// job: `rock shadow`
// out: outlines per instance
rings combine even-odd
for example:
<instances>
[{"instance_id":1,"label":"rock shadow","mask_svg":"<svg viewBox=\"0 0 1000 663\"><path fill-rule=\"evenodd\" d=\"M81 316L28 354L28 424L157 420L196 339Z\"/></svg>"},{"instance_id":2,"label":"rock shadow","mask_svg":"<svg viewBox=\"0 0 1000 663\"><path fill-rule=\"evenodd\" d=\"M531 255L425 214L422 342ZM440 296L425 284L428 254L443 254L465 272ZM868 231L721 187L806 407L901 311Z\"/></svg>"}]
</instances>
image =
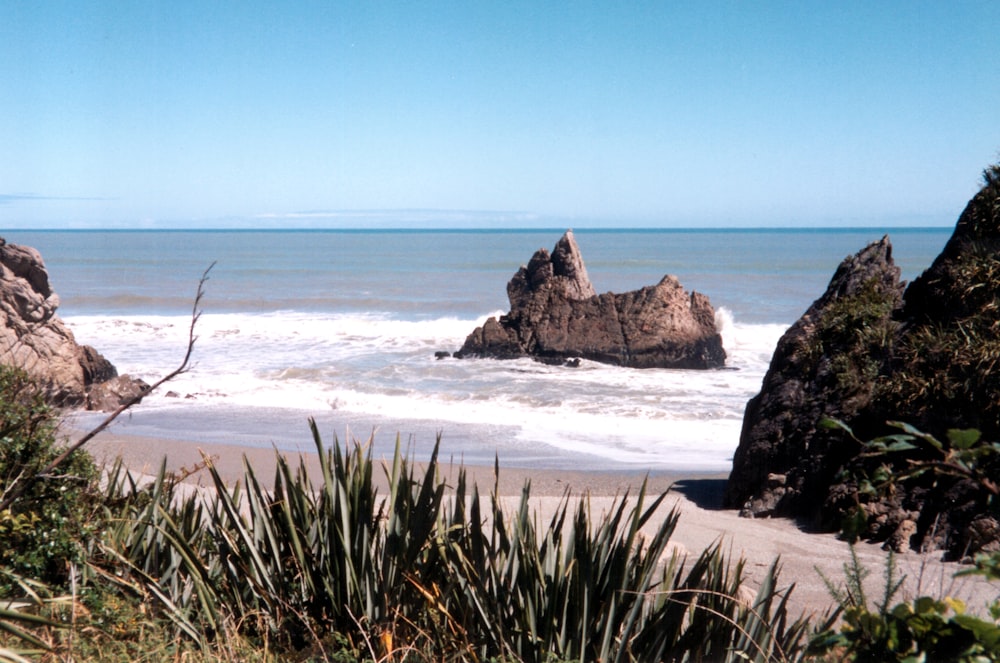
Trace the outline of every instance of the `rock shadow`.
<instances>
[{"instance_id":1,"label":"rock shadow","mask_svg":"<svg viewBox=\"0 0 1000 663\"><path fill-rule=\"evenodd\" d=\"M708 510L723 510L723 504L727 479L721 478L688 478L679 480L673 484L671 491L679 493L701 508Z\"/></svg>"}]
</instances>

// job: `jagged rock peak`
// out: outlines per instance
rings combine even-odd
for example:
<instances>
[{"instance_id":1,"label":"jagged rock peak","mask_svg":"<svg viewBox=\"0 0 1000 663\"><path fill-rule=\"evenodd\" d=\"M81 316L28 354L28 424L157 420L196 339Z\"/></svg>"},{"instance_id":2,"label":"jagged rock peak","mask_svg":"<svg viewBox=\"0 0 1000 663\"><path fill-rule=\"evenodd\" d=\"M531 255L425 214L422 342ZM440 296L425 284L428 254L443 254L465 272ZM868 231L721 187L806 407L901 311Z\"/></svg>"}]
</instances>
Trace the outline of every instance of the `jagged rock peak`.
<instances>
[{"instance_id":1,"label":"jagged rock peak","mask_svg":"<svg viewBox=\"0 0 1000 663\"><path fill-rule=\"evenodd\" d=\"M594 289L589 278L581 253L571 230L567 231L556 244L552 254L552 263L554 276L565 279L564 286L567 297L574 299L586 299L597 294Z\"/></svg>"},{"instance_id":2,"label":"jagged rock peak","mask_svg":"<svg viewBox=\"0 0 1000 663\"><path fill-rule=\"evenodd\" d=\"M642 368L712 368L724 365L725 354L709 298L697 293L688 294L674 277L665 276L658 285L622 294L608 293L598 296L590 282L582 256L571 231L567 231L550 253L543 248L537 251L526 266L522 266L506 285L511 311L499 319L491 318L470 334L457 357L477 356L503 359L528 356L551 362L584 359Z\"/></svg>"},{"instance_id":3,"label":"jagged rock peak","mask_svg":"<svg viewBox=\"0 0 1000 663\"><path fill-rule=\"evenodd\" d=\"M745 516L799 516L819 518L819 508L834 474L845 458L845 451L833 441L835 436L817 426L825 416L851 420L871 399L877 373L888 356L872 356L873 346L854 333L859 328L891 330L893 313L901 304L902 286L889 239L886 235L840 263L825 292L779 340L759 394L749 401L724 500L727 507L740 509Z\"/></svg>"},{"instance_id":4,"label":"jagged rock peak","mask_svg":"<svg viewBox=\"0 0 1000 663\"><path fill-rule=\"evenodd\" d=\"M1000 339L997 311L1000 306L1000 164L984 172L984 186L965 207L947 244L931 266L903 291L886 237L841 264L824 295L780 339L759 394L749 401L724 503L749 516L787 515L806 519L811 526L835 530L846 517L862 524L861 537L897 550L942 550L952 559L980 551L1000 550L1000 517L988 507L992 486L969 475L931 471L913 474L913 462L941 461L941 455L922 447L873 455L862 453L863 447L841 431L820 427L822 418L836 418L850 427L859 441L899 432L886 422L901 421L941 440L947 454L950 430L978 429L984 442L975 465L980 477L1000 477L1000 457L987 446L1000 438L1000 372L995 370ZM867 491L872 476L895 476L891 491Z\"/></svg>"},{"instance_id":5,"label":"jagged rock peak","mask_svg":"<svg viewBox=\"0 0 1000 663\"><path fill-rule=\"evenodd\" d=\"M892 256L892 246L888 235L884 235L880 240L871 243L856 254L845 258L837 268L826 291L818 302L821 306L835 298L858 292L868 284L875 284L880 288L902 294L902 285L900 281L900 269L894 262Z\"/></svg>"},{"instance_id":6,"label":"jagged rock peak","mask_svg":"<svg viewBox=\"0 0 1000 663\"><path fill-rule=\"evenodd\" d=\"M533 255L527 265L522 265L508 284L507 291L512 310L522 306L537 293L544 290L555 290L568 300L580 300L595 296L596 293L590 281L581 253L571 230L568 230L556 244L551 254L544 248L537 250Z\"/></svg>"}]
</instances>

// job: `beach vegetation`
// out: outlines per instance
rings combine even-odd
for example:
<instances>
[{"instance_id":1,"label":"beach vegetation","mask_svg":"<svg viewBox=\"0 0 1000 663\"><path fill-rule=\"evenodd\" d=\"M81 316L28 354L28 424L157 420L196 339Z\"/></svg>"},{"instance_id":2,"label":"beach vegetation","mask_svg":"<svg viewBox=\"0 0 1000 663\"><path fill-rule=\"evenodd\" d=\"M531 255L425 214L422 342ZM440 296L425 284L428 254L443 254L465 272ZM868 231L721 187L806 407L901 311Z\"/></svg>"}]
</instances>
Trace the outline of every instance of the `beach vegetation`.
<instances>
[{"instance_id":1,"label":"beach vegetation","mask_svg":"<svg viewBox=\"0 0 1000 663\"><path fill-rule=\"evenodd\" d=\"M46 473L39 481L32 478L63 450L57 440L58 416L47 403L38 384L21 369L0 365L0 498L14 491L24 489L21 498L0 512L0 600L10 595L19 586L15 578L22 577L45 583L65 584L72 565L82 563L94 526L92 517L96 504L94 487L97 471L90 456L83 453L73 454L62 466Z\"/></svg>"},{"instance_id":2,"label":"beach vegetation","mask_svg":"<svg viewBox=\"0 0 1000 663\"><path fill-rule=\"evenodd\" d=\"M868 573L858 560L852 544L851 563L844 566L845 586L841 589L823 577L842 614L841 627L818 633L811 641L811 653L836 653L844 660L901 661L1000 661L1000 598L987 607L986 615L972 614L964 602L954 597L920 596L910 601L894 602L901 583L892 553L887 559L881 600L870 602L863 585ZM1000 518L1000 492L994 467L1000 455L1000 444L984 440L976 429L950 429L944 441L903 422L889 422L897 432L861 442L850 428L839 421L826 421L825 426L840 428L864 448L859 457L867 462L857 463L845 470L858 489L857 507L845 518L843 535L853 543L869 524L864 502L893 495L915 481L923 481L934 488L951 486L960 481L980 487L983 514ZM956 575L980 575L1000 581L1000 552L983 552L975 556L973 565Z\"/></svg>"},{"instance_id":3,"label":"beach vegetation","mask_svg":"<svg viewBox=\"0 0 1000 663\"><path fill-rule=\"evenodd\" d=\"M272 488L267 488L248 463L238 484L226 485L208 458L211 489L196 488L162 467L153 479L142 481L117 464L107 468L99 497L101 528L89 540L71 583L44 585L27 580L0 618L0 645L17 656L109 660L358 660L589 661L701 660L780 661L801 659L812 628L810 620L788 614L789 587L781 587L777 560L752 591L743 565L715 545L690 559L668 552L679 514L664 508L664 495L622 495L607 513L592 513L587 497L564 496L551 519L541 522L531 506L530 483L510 506L494 487L485 498L461 471L452 485L440 478L436 457L418 467L398 447L391 461L376 464L366 443L325 448L313 423L312 432L321 461L318 478L278 456ZM374 474L384 472L389 490L380 496Z\"/></svg>"},{"instance_id":4,"label":"beach vegetation","mask_svg":"<svg viewBox=\"0 0 1000 663\"><path fill-rule=\"evenodd\" d=\"M880 599L870 600L864 587L869 571L860 562L852 545L850 562L844 565L844 586L840 587L824 576L824 581L838 605L842 617L839 627L822 630L811 639L809 654L845 661L952 661L958 663L975 663L1000 660L1000 600L990 610L991 619L970 614L965 603L957 598L921 596L911 601L895 602L903 581L892 553L887 557Z\"/></svg>"},{"instance_id":5,"label":"beach vegetation","mask_svg":"<svg viewBox=\"0 0 1000 663\"><path fill-rule=\"evenodd\" d=\"M531 506L531 483L524 484L520 500L499 495L499 468L494 467L494 485L484 497L460 470L453 482L442 480L435 452L428 463L414 464L398 445L390 461L375 462L370 441L327 446L310 423L320 469L314 476L276 452L276 474L267 482L246 462L239 483L227 484L207 456L202 466L212 480L207 488L185 482L186 472L170 473L164 461L153 477L137 477L119 462L105 468L101 480L91 476L88 516L95 525L79 536L68 574L40 579L3 564L0 573L11 589L0 605L0 660L393 661L675 661L932 660L943 651L964 662L1000 657L1000 602L991 607L991 617L974 614L959 600L942 596L895 602L901 580L890 556L881 596L872 602L864 591L866 571L853 554L841 590L828 580L834 607L824 615L792 615L788 602L794 586L781 586L778 560L752 585L741 560L730 558L718 543L688 558L671 552L670 541L680 515L664 506L665 495L624 494L606 512L592 513L588 497L565 494L550 519L541 521ZM997 450L969 431L957 431L945 444L906 426L898 436L873 441L869 453L893 454L923 444L943 455L939 465L989 482L977 463ZM999 556L982 554L967 572L1000 577Z\"/></svg>"},{"instance_id":6,"label":"beach vegetation","mask_svg":"<svg viewBox=\"0 0 1000 663\"><path fill-rule=\"evenodd\" d=\"M314 440L321 455L321 477L317 484L279 457L273 491L265 490L249 465L244 468L243 490L228 488L210 465L215 491L177 500L178 486L162 480L140 490L120 483L116 494L143 507L105 543L106 558L125 562L128 581L149 594L179 634L211 650L218 634L234 628L244 637L275 650L305 652L324 660L337 651L375 660L406 659L407 653L436 660L652 660L684 654L695 660L768 660L788 658L804 648L809 622L787 615L788 588L779 588L777 564L753 598L747 598L742 563L731 564L718 546L689 561L665 553L678 517L674 512L663 513L652 537L644 540L639 531L658 513L665 495L648 501L644 488L631 500L624 495L607 514L592 515L585 497L574 503L567 494L549 522L540 523L530 507L530 484L525 485L519 504L508 512L495 488L486 502L460 471L454 487L438 479L435 457L420 472L399 451L384 468L390 491L382 498L375 491L370 447L359 443L346 453L337 445L325 450L313 425ZM155 523L156 536L149 536L148 523Z\"/></svg>"}]
</instances>

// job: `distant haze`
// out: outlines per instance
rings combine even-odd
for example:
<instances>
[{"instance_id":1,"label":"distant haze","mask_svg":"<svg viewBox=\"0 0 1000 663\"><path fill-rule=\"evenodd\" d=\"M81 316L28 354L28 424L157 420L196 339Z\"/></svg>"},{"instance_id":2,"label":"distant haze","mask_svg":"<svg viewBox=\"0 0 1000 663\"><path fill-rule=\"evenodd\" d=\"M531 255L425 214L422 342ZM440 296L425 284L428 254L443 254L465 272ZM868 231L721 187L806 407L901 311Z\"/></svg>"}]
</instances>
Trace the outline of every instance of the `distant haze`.
<instances>
[{"instance_id":1,"label":"distant haze","mask_svg":"<svg viewBox=\"0 0 1000 663\"><path fill-rule=\"evenodd\" d=\"M336 2L41 2L0 3L0 228L626 227L895 226L951 225L977 187L981 169L1000 158L1000 3L991 0L959 2L454 3Z\"/></svg>"}]
</instances>

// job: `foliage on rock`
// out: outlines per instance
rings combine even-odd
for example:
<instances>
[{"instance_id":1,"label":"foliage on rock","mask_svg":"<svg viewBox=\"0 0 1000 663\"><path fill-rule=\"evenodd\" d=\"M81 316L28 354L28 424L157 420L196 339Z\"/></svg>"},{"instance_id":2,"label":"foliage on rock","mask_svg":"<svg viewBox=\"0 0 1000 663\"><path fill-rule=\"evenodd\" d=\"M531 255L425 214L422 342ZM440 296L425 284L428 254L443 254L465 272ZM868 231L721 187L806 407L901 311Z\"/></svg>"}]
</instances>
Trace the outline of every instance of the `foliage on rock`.
<instances>
[{"instance_id":1,"label":"foliage on rock","mask_svg":"<svg viewBox=\"0 0 1000 663\"><path fill-rule=\"evenodd\" d=\"M896 345L893 369L880 394L883 412L905 415L909 422L930 433L943 437L948 428L976 428L989 438L1000 438L1000 374L997 370L1000 359L1000 181L988 174L1000 171L1000 165L994 165L984 173L984 186L963 211L952 236L933 264L906 289L904 306L899 315L904 325Z\"/></svg>"},{"instance_id":2,"label":"foliage on rock","mask_svg":"<svg viewBox=\"0 0 1000 663\"><path fill-rule=\"evenodd\" d=\"M726 504L752 516L783 515L817 518L827 487L840 466L858 450L814 424L826 416L853 421L870 402L880 373L889 360L895 323L891 314L901 303L902 291L888 238L883 238L841 262L826 291L782 337L774 353L761 392L748 403L740 439L726 491Z\"/></svg>"},{"instance_id":3,"label":"foliage on rock","mask_svg":"<svg viewBox=\"0 0 1000 663\"><path fill-rule=\"evenodd\" d=\"M966 206L952 236L933 264L898 296L903 285L884 278L894 269L888 249L881 263L867 259L876 243L841 264L827 291L781 339L760 394L749 403L727 493L727 504L751 515L803 515L824 528L836 528L845 517L858 518L857 504L865 504L868 516L862 533L895 549L944 549L952 558L1000 544L1000 528L982 524L984 499L980 485L966 480L908 473L910 463L926 460L934 445L926 441L904 450L901 446L877 462L853 436L819 426L825 417L842 421L862 440L895 435L886 422L901 418L931 438L951 444L950 430L975 428L991 441L1000 437L1000 302L1000 164L984 171L984 186ZM908 477L890 492L875 494L865 491L869 483L853 479L862 474L877 479L882 476ZM1000 476L1000 460L984 459L984 471Z\"/></svg>"},{"instance_id":4,"label":"foliage on rock","mask_svg":"<svg viewBox=\"0 0 1000 663\"><path fill-rule=\"evenodd\" d=\"M997 540L1000 535L1000 443L988 441L976 429L950 429L943 440L905 423L891 422L897 432L861 442L850 428L842 423L830 421L827 426L841 429L862 448L861 453L845 466L838 479L853 489L840 493L844 501L837 507L845 516L841 526L845 536L852 541L860 537L877 540L887 540L890 548L946 549L958 558L971 551L1000 549Z\"/></svg>"}]
</instances>

